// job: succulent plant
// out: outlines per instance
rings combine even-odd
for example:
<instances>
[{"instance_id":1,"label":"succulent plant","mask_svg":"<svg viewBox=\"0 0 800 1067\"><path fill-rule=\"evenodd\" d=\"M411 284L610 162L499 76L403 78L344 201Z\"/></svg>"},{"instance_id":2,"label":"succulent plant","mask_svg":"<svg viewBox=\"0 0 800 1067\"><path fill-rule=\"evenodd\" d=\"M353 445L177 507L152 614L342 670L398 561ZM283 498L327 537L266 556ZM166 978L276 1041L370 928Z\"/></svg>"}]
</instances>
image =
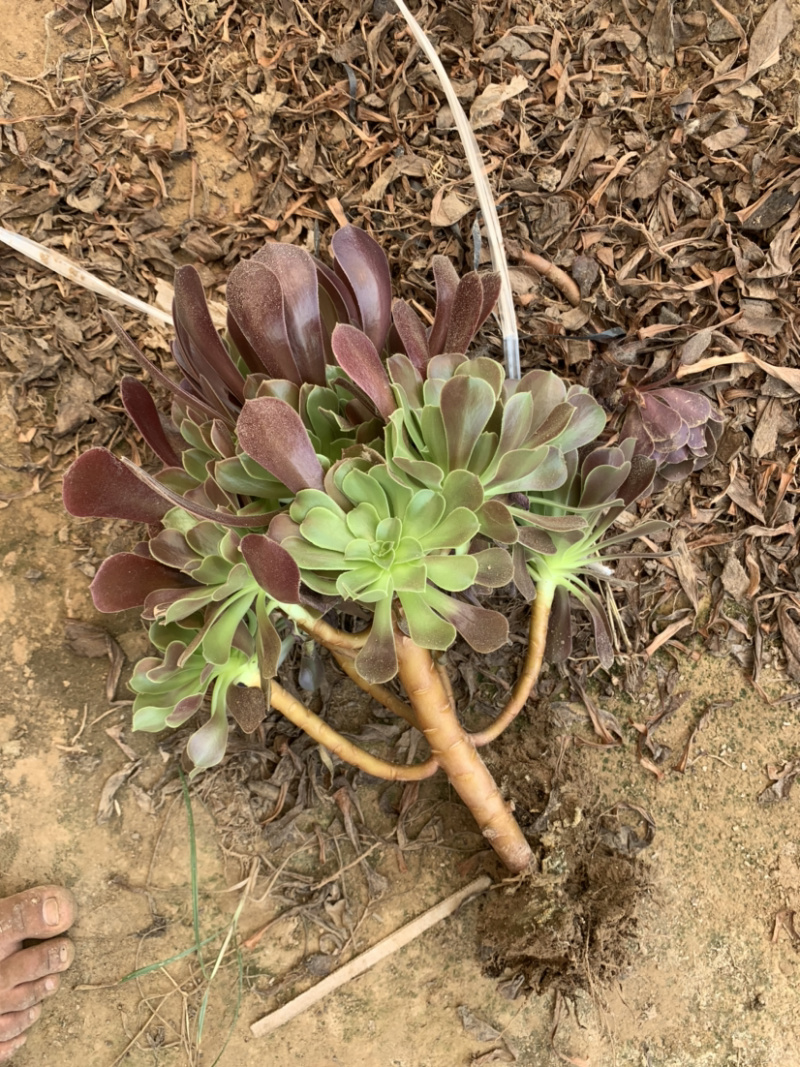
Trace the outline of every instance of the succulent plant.
<instances>
[{"instance_id":1,"label":"succulent plant","mask_svg":"<svg viewBox=\"0 0 800 1067\"><path fill-rule=\"evenodd\" d=\"M712 402L699 392L684 388L665 386L629 389L631 401L626 410L620 433L622 438L633 438L636 443L636 453L655 460L659 483L682 481L693 472L702 468L713 458L722 432L723 424L722 416Z\"/></svg>"},{"instance_id":2,"label":"succulent plant","mask_svg":"<svg viewBox=\"0 0 800 1067\"><path fill-rule=\"evenodd\" d=\"M655 460L635 454L635 441L631 437L615 447L602 446L580 453L573 451L567 455L568 475L560 487L528 501L529 510L514 508L514 517L525 526L531 521L534 510L547 515L551 521L549 533L554 547L548 552L529 550L522 534L515 550L515 581L520 592L529 600L540 600L550 607L545 659L561 663L570 657L572 645L571 597L583 606L591 616L598 656L603 667L610 667L614 657L611 627L603 604L594 587L613 578L613 572L608 565L619 546L638 536L650 534L665 528L666 524L658 521L644 523L615 536L608 536L609 529L619 514L651 488L656 469Z\"/></svg>"},{"instance_id":3,"label":"succulent plant","mask_svg":"<svg viewBox=\"0 0 800 1067\"><path fill-rule=\"evenodd\" d=\"M375 775L411 781L443 769L504 861L514 870L527 864L530 850L477 752L500 732L524 706L546 653L561 659L570 653L570 597L592 613L600 660L607 666L613 653L609 626L594 585L611 574L606 562L622 540L607 533L616 516L650 487L656 463L631 436L615 447L595 446L606 416L587 391L541 369L507 382L502 365L487 357L468 358L467 349L498 295L497 276L457 275L446 260L435 258L436 310L429 328L407 302L391 299L387 261L373 240L350 226L334 237L332 271L301 250L272 244L235 269L229 282L227 331L216 332L196 273L182 267L176 283L174 357L184 377L177 385L155 370L118 326L125 347L172 393L171 418L161 414L144 385L129 377L121 384L124 406L164 466L154 475L99 448L79 456L64 478L64 501L72 514L120 517L149 525L148 540L103 562L91 586L96 606L106 612L141 606L158 654L145 658L134 671L134 726L148 731L185 725L208 704L209 713L189 738L187 751L196 771L219 763L226 749L229 715L250 731L272 706L340 757ZM301 683L312 686L320 665L308 652L309 638L324 646L359 686L422 730L430 746L430 759L411 766L389 763L355 746L282 687L276 676L283 656L298 636L305 647ZM508 638L507 618L491 606L492 590L512 583L532 604L530 642L520 680L494 723L476 735L465 733L435 658L461 636L480 654L497 650ZM339 604L370 620L361 632L340 631L324 617ZM406 704L383 685L396 676L409 698ZM694 447L689 432L676 447Z\"/></svg>"}]
</instances>

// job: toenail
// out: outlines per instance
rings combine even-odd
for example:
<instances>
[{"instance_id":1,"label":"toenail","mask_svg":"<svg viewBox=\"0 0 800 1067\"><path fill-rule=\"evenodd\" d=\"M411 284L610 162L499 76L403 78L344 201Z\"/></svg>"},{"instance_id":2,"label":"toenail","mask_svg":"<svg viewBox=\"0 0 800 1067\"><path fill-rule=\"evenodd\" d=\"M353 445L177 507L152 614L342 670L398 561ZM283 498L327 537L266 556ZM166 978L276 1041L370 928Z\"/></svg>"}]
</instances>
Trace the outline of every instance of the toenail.
<instances>
[{"instance_id":1,"label":"toenail","mask_svg":"<svg viewBox=\"0 0 800 1067\"><path fill-rule=\"evenodd\" d=\"M51 977L45 978L44 986L46 991L51 992L55 989L57 984L55 979Z\"/></svg>"},{"instance_id":2,"label":"toenail","mask_svg":"<svg viewBox=\"0 0 800 1067\"><path fill-rule=\"evenodd\" d=\"M43 916L46 924L50 926L54 926L58 924L60 919L59 904L57 897L52 896L45 899L43 905Z\"/></svg>"}]
</instances>

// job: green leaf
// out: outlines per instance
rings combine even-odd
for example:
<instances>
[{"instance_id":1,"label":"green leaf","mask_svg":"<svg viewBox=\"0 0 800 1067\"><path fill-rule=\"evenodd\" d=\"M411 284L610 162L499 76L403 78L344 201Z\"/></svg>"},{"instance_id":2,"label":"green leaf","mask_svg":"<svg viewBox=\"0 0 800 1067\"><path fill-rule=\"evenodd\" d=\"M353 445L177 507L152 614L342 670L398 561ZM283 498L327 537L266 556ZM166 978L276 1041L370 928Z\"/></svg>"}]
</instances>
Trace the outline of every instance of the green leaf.
<instances>
[{"instance_id":1,"label":"green leaf","mask_svg":"<svg viewBox=\"0 0 800 1067\"><path fill-rule=\"evenodd\" d=\"M432 610L423 595L410 592L401 592L399 598L404 610L411 639L420 647L443 651L451 646L457 635L455 628Z\"/></svg>"},{"instance_id":2,"label":"green leaf","mask_svg":"<svg viewBox=\"0 0 800 1067\"><path fill-rule=\"evenodd\" d=\"M227 581L231 568L231 564L220 556L215 555L206 557L197 567L192 570L192 577L197 581L205 585L216 585Z\"/></svg>"},{"instance_id":3,"label":"green leaf","mask_svg":"<svg viewBox=\"0 0 800 1067\"><path fill-rule=\"evenodd\" d=\"M301 524L300 530L303 537L317 547L330 549L334 551L344 552L352 539L346 520L333 514L331 510L321 507L316 507L309 510Z\"/></svg>"},{"instance_id":4,"label":"green leaf","mask_svg":"<svg viewBox=\"0 0 800 1067\"><path fill-rule=\"evenodd\" d=\"M371 593L375 599L386 597L387 572L377 564L369 561L360 566L348 570L341 574L337 580L337 588L345 598L353 600L363 599Z\"/></svg>"},{"instance_id":5,"label":"green leaf","mask_svg":"<svg viewBox=\"0 0 800 1067\"><path fill-rule=\"evenodd\" d=\"M404 533L419 540L420 534L430 530L442 520L446 506L444 496L429 489L422 489L415 493L403 516L403 529Z\"/></svg>"},{"instance_id":6,"label":"green leaf","mask_svg":"<svg viewBox=\"0 0 800 1067\"><path fill-rule=\"evenodd\" d=\"M440 549L456 549L468 544L477 533L480 525L474 513L460 506L451 512L433 529L427 534L418 538L423 549L428 552Z\"/></svg>"},{"instance_id":7,"label":"green leaf","mask_svg":"<svg viewBox=\"0 0 800 1067\"><path fill-rule=\"evenodd\" d=\"M341 481L341 490L352 504L356 505L364 503L370 503L382 520L391 514L386 496L378 481L365 472L353 467Z\"/></svg>"},{"instance_id":8,"label":"green leaf","mask_svg":"<svg viewBox=\"0 0 800 1067\"><path fill-rule=\"evenodd\" d=\"M376 604L372 625L367 641L356 657L355 663L361 677L371 684L382 684L391 680L397 672L397 660L393 628L392 601L388 597ZM403 594L411 597L415 594Z\"/></svg>"},{"instance_id":9,"label":"green leaf","mask_svg":"<svg viewBox=\"0 0 800 1067\"><path fill-rule=\"evenodd\" d=\"M476 558L471 555L447 555L445 556L427 556L425 562L428 580L444 590L454 592L462 591L470 587L475 582L478 571L478 564Z\"/></svg>"},{"instance_id":10,"label":"green leaf","mask_svg":"<svg viewBox=\"0 0 800 1067\"><path fill-rule=\"evenodd\" d=\"M480 480L476 474L465 470L456 470L450 472L444 480L442 491L449 510L459 506L465 507L472 511L477 511L482 505L484 501L484 492Z\"/></svg>"},{"instance_id":11,"label":"green leaf","mask_svg":"<svg viewBox=\"0 0 800 1067\"><path fill-rule=\"evenodd\" d=\"M338 571L343 569L345 565L343 553L313 546L300 537L289 537L282 541L282 546L292 557L300 568L314 570Z\"/></svg>"},{"instance_id":12,"label":"green leaf","mask_svg":"<svg viewBox=\"0 0 800 1067\"><path fill-rule=\"evenodd\" d=\"M216 684L212 698L211 715L208 721L188 739L186 751L197 771L217 765L224 758L228 734L228 723L226 710L227 686L219 679Z\"/></svg>"},{"instance_id":13,"label":"green leaf","mask_svg":"<svg viewBox=\"0 0 800 1067\"><path fill-rule=\"evenodd\" d=\"M448 470L466 469L479 437L485 428L495 408L495 397L492 387L480 378L462 375L453 378L443 386L440 401L440 408L447 444ZM423 428L425 423L423 415Z\"/></svg>"},{"instance_id":14,"label":"green leaf","mask_svg":"<svg viewBox=\"0 0 800 1067\"><path fill-rule=\"evenodd\" d=\"M500 398L505 377L504 370L502 364L486 356L481 356L465 360L456 367L455 376L464 375L473 376L481 379L489 384L493 391L496 399Z\"/></svg>"},{"instance_id":15,"label":"green leaf","mask_svg":"<svg viewBox=\"0 0 800 1067\"><path fill-rule=\"evenodd\" d=\"M415 561L397 564L392 567L391 575L393 586L398 592L403 591L420 592L424 591L428 574L426 565L430 560L430 556L426 563Z\"/></svg>"},{"instance_id":16,"label":"green leaf","mask_svg":"<svg viewBox=\"0 0 800 1067\"><path fill-rule=\"evenodd\" d=\"M290 507L290 515L293 521L300 523L304 520L309 511L315 508L325 508L338 518L344 521L347 513L324 491L313 489L306 489L298 493Z\"/></svg>"},{"instance_id":17,"label":"green leaf","mask_svg":"<svg viewBox=\"0 0 800 1067\"><path fill-rule=\"evenodd\" d=\"M228 602L224 603L208 626L202 639L202 647L205 658L212 663L223 665L227 664L230 658L232 645L235 632L253 602L253 592L247 592Z\"/></svg>"},{"instance_id":18,"label":"green leaf","mask_svg":"<svg viewBox=\"0 0 800 1067\"><path fill-rule=\"evenodd\" d=\"M365 503L356 506L346 517L347 527L353 538L371 541L375 538L375 533L380 519L376 510L371 504Z\"/></svg>"},{"instance_id":19,"label":"green leaf","mask_svg":"<svg viewBox=\"0 0 800 1067\"><path fill-rule=\"evenodd\" d=\"M398 518L390 517L381 520L378 525L375 536L375 541L380 542L387 542L395 545L398 544L403 532L403 524Z\"/></svg>"}]
</instances>

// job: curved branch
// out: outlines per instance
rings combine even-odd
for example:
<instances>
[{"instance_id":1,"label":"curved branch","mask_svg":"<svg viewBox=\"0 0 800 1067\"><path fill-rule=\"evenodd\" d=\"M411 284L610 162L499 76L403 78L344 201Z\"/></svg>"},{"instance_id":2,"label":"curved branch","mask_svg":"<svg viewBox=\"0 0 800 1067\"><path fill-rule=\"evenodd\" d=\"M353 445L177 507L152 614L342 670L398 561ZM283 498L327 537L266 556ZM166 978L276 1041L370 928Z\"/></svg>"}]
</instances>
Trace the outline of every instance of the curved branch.
<instances>
[{"instance_id":1,"label":"curved branch","mask_svg":"<svg viewBox=\"0 0 800 1067\"><path fill-rule=\"evenodd\" d=\"M580 291L576 283L565 271L553 264L544 257L525 250L520 250L519 256L525 264L529 265L563 294L571 305L576 307L580 305L581 301Z\"/></svg>"},{"instance_id":2,"label":"curved branch","mask_svg":"<svg viewBox=\"0 0 800 1067\"><path fill-rule=\"evenodd\" d=\"M320 619L315 619L304 609L292 611L286 613L312 637L329 650L357 651L363 647L369 635L369 628L356 634L349 634L334 627Z\"/></svg>"},{"instance_id":3,"label":"curved branch","mask_svg":"<svg viewBox=\"0 0 800 1067\"><path fill-rule=\"evenodd\" d=\"M413 726L417 726L411 708L388 689L381 685L368 683L359 673L352 657L335 649L331 649L332 654L344 673L364 691L369 694L378 702Z\"/></svg>"},{"instance_id":4,"label":"curved branch","mask_svg":"<svg viewBox=\"0 0 800 1067\"><path fill-rule=\"evenodd\" d=\"M528 648L523 670L504 709L488 727L481 731L469 735L472 742L476 747L481 747L497 738L517 716L524 706L537 679L541 670L546 642L548 624L555 588L551 583L540 582L537 588L537 595L531 611Z\"/></svg>"},{"instance_id":5,"label":"curved branch","mask_svg":"<svg viewBox=\"0 0 800 1067\"><path fill-rule=\"evenodd\" d=\"M375 757L341 735L273 680L271 688L270 701L271 705L293 723L339 758L352 764L370 775L392 781L417 781L430 777L439 769L438 759L431 757L423 763L408 766L394 763Z\"/></svg>"}]
</instances>

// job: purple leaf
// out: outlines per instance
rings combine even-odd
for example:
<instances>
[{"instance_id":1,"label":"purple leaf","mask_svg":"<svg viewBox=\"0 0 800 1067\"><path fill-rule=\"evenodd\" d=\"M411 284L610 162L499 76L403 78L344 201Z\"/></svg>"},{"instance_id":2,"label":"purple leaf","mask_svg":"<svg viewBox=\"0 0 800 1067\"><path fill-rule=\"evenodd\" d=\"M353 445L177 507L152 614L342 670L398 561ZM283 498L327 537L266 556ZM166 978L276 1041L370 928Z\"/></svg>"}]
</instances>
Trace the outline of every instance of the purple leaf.
<instances>
[{"instance_id":1,"label":"purple leaf","mask_svg":"<svg viewBox=\"0 0 800 1067\"><path fill-rule=\"evenodd\" d=\"M407 357L418 370L423 373L430 357L430 353L425 329L418 315L406 301L399 298L393 301L392 310L394 326L401 341Z\"/></svg>"},{"instance_id":2,"label":"purple leaf","mask_svg":"<svg viewBox=\"0 0 800 1067\"><path fill-rule=\"evenodd\" d=\"M483 290L483 300L477 326L478 330L488 317L497 302L500 293L501 285L501 277L499 273L488 273L480 276Z\"/></svg>"},{"instance_id":3,"label":"purple leaf","mask_svg":"<svg viewBox=\"0 0 800 1067\"><path fill-rule=\"evenodd\" d=\"M166 375L153 363L147 359L111 313L104 311L104 317L127 350L129 355L159 384L163 386L187 407L202 415L212 418L217 418L221 412L180 387Z\"/></svg>"},{"instance_id":4,"label":"purple leaf","mask_svg":"<svg viewBox=\"0 0 800 1067\"><path fill-rule=\"evenodd\" d=\"M297 565L289 553L277 542L264 535L248 534L243 538L240 546L242 554L256 582L274 599L282 603L295 604L300 603L300 573Z\"/></svg>"},{"instance_id":5,"label":"purple leaf","mask_svg":"<svg viewBox=\"0 0 800 1067\"><path fill-rule=\"evenodd\" d=\"M683 446L688 438L688 428L679 413L652 395L644 394L641 399L641 417L646 430L653 440L657 449L667 444L670 450Z\"/></svg>"},{"instance_id":6,"label":"purple leaf","mask_svg":"<svg viewBox=\"0 0 800 1067\"><path fill-rule=\"evenodd\" d=\"M396 407L390 384L385 368L373 343L367 335L355 327L345 324L339 324L335 327L331 340L333 353L339 365L352 380L372 401L383 418L387 421Z\"/></svg>"},{"instance_id":7,"label":"purple leaf","mask_svg":"<svg viewBox=\"0 0 800 1067\"><path fill-rule=\"evenodd\" d=\"M454 301L459 282L458 274L448 258L438 255L433 257L433 270L436 288L436 302L435 319L428 338L429 356L433 356L445 351L445 340L447 336Z\"/></svg>"},{"instance_id":8,"label":"purple leaf","mask_svg":"<svg viewBox=\"0 0 800 1067\"><path fill-rule=\"evenodd\" d=\"M304 488L316 488L324 491L322 468L300 417L288 404L278 398L262 397L246 401L237 424L237 434L240 445L249 456L295 493Z\"/></svg>"},{"instance_id":9,"label":"purple leaf","mask_svg":"<svg viewBox=\"0 0 800 1067\"><path fill-rule=\"evenodd\" d=\"M315 258L315 263L321 288L329 298L334 309L339 322L358 324L360 318L354 294L346 279L341 277L325 264Z\"/></svg>"},{"instance_id":10,"label":"purple leaf","mask_svg":"<svg viewBox=\"0 0 800 1067\"><path fill-rule=\"evenodd\" d=\"M655 473L656 465L652 459L639 455L631 459L631 467L629 475L617 492L618 497L623 500L626 506L632 503L645 493L651 486Z\"/></svg>"},{"instance_id":11,"label":"purple leaf","mask_svg":"<svg viewBox=\"0 0 800 1067\"><path fill-rule=\"evenodd\" d=\"M459 601L428 585L425 594L426 601L444 618L451 623L473 649L482 654L487 654L500 648L507 642L509 630L508 620L498 612Z\"/></svg>"},{"instance_id":12,"label":"purple leaf","mask_svg":"<svg viewBox=\"0 0 800 1067\"><path fill-rule=\"evenodd\" d=\"M228 323L235 342L252 372L266 372L270 377L286 379L298 385L303 381L291 348L285 314L283 290L278 276L257 258L238 263L227 282Z\"/></svg>"},{"instance_id":13,"label":"purple leaf","mask_svg":"<svg viewBox=\"0 0 800 1067\"><path fill-rule=\"evenodd\" d=\"M177 467L181 465L180 457L176 454L167 438L154 402L146 387L138 380L126 375L120 382L120 393L123 404L128 415L154 453L169 467Z\"/></svg>"},{"instance_id":14,"label":"purple leaf","mask_svg":"<svg viewBox=\"0 0 800 1067\"><path fill-rule=\"evenodd\" d=\"M207 304L200 276L193 266L183 266L176 271L173 313L178 341L193 377L198 380L205 375L216 389L221 383L240 403L243 399L243 380L234 365L213 323Z\"/></svg>"},{"instance_id":15,"label":"purple leaf","mask_svg":"<svg viewBox=\"0 0 800 1067\"><path fill-rule=\"evenodd\" d=\"M64 506L71 515L82 517L111 517L152 524L160 522L169 505L161 494L146 485L120 460L104 448L92 448L78 457L65 474L62 491Z\"/></svg>"},{"instance_id":16,"label":"purple leaf","mask_svg":"<svg viewBox=\"0 0 800 1067\"><path fill-rule=\"evenodd\" d=\"M197 585L184 575L155 561L133 553L120 553L110 557L101 564L90 586L90 590L94 604L99 612L112 613L143 605L147 597L156 590L193 588Z\"/></svg>"},{"instance_id":17,"label":"purple leaf","mask_svg":"<svg viewBox=\"0 0 800 1067\"><path fill-rule=\"evenodd\" d=\"M479 277L475 272L470 272L460 279L454 298L444 350L449 353L466 353L469 346L477 330L480 319L483 302L483 287Z\"/></svg>"},{"instance_id":18,"label":"purple leaf","mask_svg":"<svg viewBox=\"0 0 800 1067\"><path fill-rule=\"evenodd\" d=\"M213 521L227 526L252 528L265 526L269 521L270 516L262 514L254 515L234 515L225 511L218 511L194 498L209 499L209 491L216 491L222 507L230 503L227 496L211 479L207 479L203 486L182 495L176 492L123 457L119 462L143 486L150 489L169 504L182 508L196 517ZM128 515L116 515L116 517L128 518ZM91 453L85 453L78 461ZM133 521L150 521L136 519ZM106 451L100 449L90 451Z\"/></svg>"},{"instance_id":19,"label":"purple leaf","mask_svg":"<svg viewBox=\"0 0 800 1067\"><path fill-rule=\"evenodd\" d=\"M331 245L335 260L336 273L344 276L354 293L359 310L362 328L379 352L383 350L391 322L391 280L388 262L382 248L366 232L355 226L346 226L333 235Z\"/></svg>"},{"instance_id":20,"label":"purple leaf","mask_svg":"<svg viewBox=\"0 0 800 1067\"><path fill-rule=\"evenodd\" d=\"M563 587L559 586L555 591L549 619L545 656L546 660L561 663L565 662L570 657L572 649L572 624L568 591Z\"/></svg>"},{"instance_id":21,"label":"purple leaf","mask_svg":"<svg viewBox=\"0 0 800 1067\"><path fill-rule=\"evenodd\" d=\"M319 306L317 269L311 256L302 249L287 244L271 243L261 248L255 257L255 261L268 267L278 279L283 296L284 315L290 348L302 382L325 385L325 347Z\"/></svg>"},{"instance_id":22,"label":"purple leaf","mask_svg":"<svg viewBox=\"0 0 800 1067\"><path fill-rule=\"evenodd\" d=\"M682 419L691 427L701 427L708 421L711 415L712 406L709 400L700 394L688 390L677 388L663 388L655 391L656 395L669 406L679 413Z\"/></svg>"}]
</instances>

